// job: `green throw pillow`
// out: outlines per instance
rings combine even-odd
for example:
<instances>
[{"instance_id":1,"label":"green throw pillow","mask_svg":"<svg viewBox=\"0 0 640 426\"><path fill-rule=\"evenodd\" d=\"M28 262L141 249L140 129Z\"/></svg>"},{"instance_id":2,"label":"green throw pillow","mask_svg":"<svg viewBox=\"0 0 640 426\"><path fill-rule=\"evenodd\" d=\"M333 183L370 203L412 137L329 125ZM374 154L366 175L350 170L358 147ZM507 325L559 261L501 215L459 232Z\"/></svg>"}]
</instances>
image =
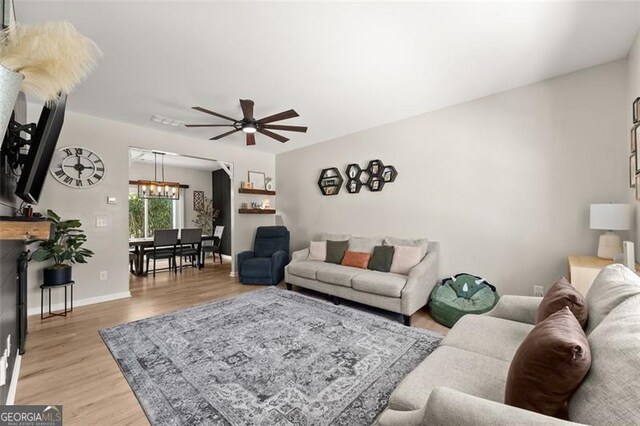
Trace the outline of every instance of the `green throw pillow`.
<instances>
[{"instance_id":1,"label":"green throw pillow","mask_svg":"<svg viewBox=\"0 0 640 426\"><path fill-rule=\"evenodd\" d=\"M373 254L368 265L368 269L383 272L389 272L390 270L395 250L393 246L374 246Z\"/></svg>"},{"instance_id":2,"label":"green throw pillow","mask_svg":"<svg viewBox=\"0 0 640 426\"><path fill-rule=\"evenodd\" d=\"M348 241L337 241L327 240L326 257L325 262L337 264L341 264L344 254L348 247Z\"/></svg>"}]
</instances>

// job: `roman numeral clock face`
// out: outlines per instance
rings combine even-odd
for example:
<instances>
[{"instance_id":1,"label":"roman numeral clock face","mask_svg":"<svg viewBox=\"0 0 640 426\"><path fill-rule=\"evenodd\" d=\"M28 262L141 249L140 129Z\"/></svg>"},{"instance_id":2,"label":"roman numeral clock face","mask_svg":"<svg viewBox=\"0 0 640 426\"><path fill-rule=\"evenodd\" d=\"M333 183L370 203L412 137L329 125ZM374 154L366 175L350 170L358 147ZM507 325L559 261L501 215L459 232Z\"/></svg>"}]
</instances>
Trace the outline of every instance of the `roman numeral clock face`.
<instances>
[{"instance_id":1,"label":"roman numeral clock face","mask_svg":"<svg viewBox=\"0 0 640 426\"><path fill-rule=\"evenodd\" d=\"M56 151L50 168L50 172L57 181L69 187L79 189L84 189L92 187L101 182L104 178L106 171L105 165L102 159L95 153L88 149L80 147L71 146L61 148Z\"/></svg>"}]
</instances>

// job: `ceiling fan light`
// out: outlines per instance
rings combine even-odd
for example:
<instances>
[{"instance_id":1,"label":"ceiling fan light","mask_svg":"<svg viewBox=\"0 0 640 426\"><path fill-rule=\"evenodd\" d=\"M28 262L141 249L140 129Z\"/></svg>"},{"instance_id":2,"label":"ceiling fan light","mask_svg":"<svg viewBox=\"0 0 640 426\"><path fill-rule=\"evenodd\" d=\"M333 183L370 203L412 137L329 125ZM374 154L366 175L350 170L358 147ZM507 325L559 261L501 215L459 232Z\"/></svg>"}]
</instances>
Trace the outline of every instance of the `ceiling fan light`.
<instances>
[{"instance_id":1,"label":"ceiling fan light","mask_svg":"<svg viewBox=\"0 0 640 426\"><path fill-rule=\"evenodd\" d=\"M248 124L242 127L242 131L245 133L251 134L256 133L257 129L256 128L253 124Z\"/></svg>"}]
</instances>

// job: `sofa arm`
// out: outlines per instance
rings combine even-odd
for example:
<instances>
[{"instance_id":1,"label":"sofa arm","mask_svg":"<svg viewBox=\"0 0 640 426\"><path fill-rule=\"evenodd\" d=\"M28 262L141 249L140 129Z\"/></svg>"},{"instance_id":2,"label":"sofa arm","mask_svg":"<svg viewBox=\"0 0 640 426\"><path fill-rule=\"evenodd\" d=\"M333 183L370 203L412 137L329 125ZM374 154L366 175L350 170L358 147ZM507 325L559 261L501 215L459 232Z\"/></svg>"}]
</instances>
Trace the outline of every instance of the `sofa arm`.
<instances>
[{"instance_id":1,"label":"sofa arm","mask_svg":"<svg viewBox=\"0 0 640 426\"><path fill-rule=\"evenodd\" d=\"M495 307L484 315L534 325L536 313L542 297L507 295L506 295L501 297Z\"/></svg>"},{"instance_id":2,"label":"sofa arm","mask_svg":"<svg viewBox=\"0 0 640 426\"><path fill-rule=\"evenodd\" d=\"M439 252L435 250L427 253L424 259L410 271L406 284L401 293L401 306L402 314L407 315L411 315L418 310L427 304L429 296L438 279L438 272Z\"/></svg>"},{"instance_id":3,"label":"sofa arm","mask_svg":"<svg viewBox=\"0 0 640 426\"><path fill-rule=\"evenodd\" d=\"M552 417L481 398L445 387L438 387L431 392L427 405L423 425L434 426L451 426L502 425L506 426L517 425L577 425L577 423L562 420Z\"/></svg>"},{"instance_id":4,"label":"sofa arm","mask_svg":"<svg viewBox=\"0 0 640 426\"><path fill-rule=\"evenodd\" d=\"M305 260L308 258L309 254L309 250L310 249L306 248L293 252L292 254L292 258L291 263L293 263L299 261Z\"/></svg>"},{"instance_id":5,"label":"sofa arm","mask_svg":"<svg viewBox=\"0 0 640 426\"><path fill-rule=\"evenodd\" d=\"M287 251L281 250L274 253L271 258L271 271L273 279L278 283L284 278L284 269L289 261L289 257Z\"/></svg>"},{"instance_id":6,"label":"sofa arm","mask_svg":"<svg viewBox=\"0 0 640 426\"><path fill-rule=\"evenodd\" d=\"M252 251L245 251L238 253L236 257L237 265L237 270L238 274L241 274L241 266L243 262L254 257L254 252Z\"/></svg>"}]
</instances>

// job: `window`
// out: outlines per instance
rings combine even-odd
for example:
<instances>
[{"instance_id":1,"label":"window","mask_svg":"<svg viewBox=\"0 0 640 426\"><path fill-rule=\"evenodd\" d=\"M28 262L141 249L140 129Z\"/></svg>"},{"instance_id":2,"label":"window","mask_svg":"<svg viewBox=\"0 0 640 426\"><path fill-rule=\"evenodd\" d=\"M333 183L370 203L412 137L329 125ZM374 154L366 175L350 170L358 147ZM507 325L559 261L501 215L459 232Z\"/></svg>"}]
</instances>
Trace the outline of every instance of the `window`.
<instances>
[{"instance_id":1,"label":"window","mask_svg":"<svg viewBox=\"0 0 640 426\"><path fill-rule=\"evenodd\" d=\"M181 189L181 196L179 200L158 199L143 199L138 196L136 186L129 186L129 238L142 238L153 237L155 229L168 229L175 228L182 229L184 220L183 217L183 211L184 195Z\"/></svg>"}]
</instances>

